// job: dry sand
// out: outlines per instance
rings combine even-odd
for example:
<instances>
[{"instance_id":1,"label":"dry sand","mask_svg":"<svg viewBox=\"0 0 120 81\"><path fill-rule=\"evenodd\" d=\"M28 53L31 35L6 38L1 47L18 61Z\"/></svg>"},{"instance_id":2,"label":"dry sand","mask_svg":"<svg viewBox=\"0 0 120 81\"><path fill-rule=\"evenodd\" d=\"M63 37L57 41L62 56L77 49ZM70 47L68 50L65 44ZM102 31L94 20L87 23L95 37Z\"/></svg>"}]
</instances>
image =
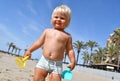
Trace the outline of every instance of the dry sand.
<instances>
[{"instance_id":1,"label":"dry sand","mask_svg":"<svg viewBox=\"0 0 120 81\"><path fill-rule=\"evenodd\" d=\"M27 63L26 67L24 69L20 69L17 65L15 61L16 56L9 55L6 53L1 53L0 51L0 81L32 81L34 74L34 69L37 62L32 60L28 60ZM103 77L91 74L80 72L79 72L75 70L73 70L73 77L71 81L104 81L102 80L107 81L115 81L117 80L112 80L108 78ZM48 81L48 78L45 80ZM66 80L61 80L64 81L68 81Z\"/></svg>"}]
</instances>

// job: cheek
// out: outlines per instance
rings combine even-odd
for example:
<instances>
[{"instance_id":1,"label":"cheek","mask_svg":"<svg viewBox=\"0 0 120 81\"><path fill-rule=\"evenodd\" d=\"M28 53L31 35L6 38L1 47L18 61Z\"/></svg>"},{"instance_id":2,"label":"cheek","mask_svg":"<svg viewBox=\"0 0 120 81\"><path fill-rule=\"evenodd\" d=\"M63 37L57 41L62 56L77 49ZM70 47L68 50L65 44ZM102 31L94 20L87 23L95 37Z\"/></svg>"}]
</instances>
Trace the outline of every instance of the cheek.
<instances>
[{"instance_id":1,"label":"cheek","mask_svg":"<svg viewBox=\"0 0 120 81\"><path fill-rule=\"evenodd\" d=\"M62 20L62 23L66 23L66 21L64 20Z\"/></svg>"},{"instance_id":2,"label":"cheek","mask_svg":"<svg viewBox=\"0 0 120 81\"><path fill-rule=\"evenodd\" d=\"M67 21L62 21L62 23L66 25L67 23Z\"/></svg>"},{"instance_id":3,"label":"cheek","mask_svg":"<svg viewBox=\"0 0 120 81\"><path fill-rule=\"evenodd\" d=\"M54 22L53 18L51 21L51 24L55 23Z\"/></svg>"}]
</instances>

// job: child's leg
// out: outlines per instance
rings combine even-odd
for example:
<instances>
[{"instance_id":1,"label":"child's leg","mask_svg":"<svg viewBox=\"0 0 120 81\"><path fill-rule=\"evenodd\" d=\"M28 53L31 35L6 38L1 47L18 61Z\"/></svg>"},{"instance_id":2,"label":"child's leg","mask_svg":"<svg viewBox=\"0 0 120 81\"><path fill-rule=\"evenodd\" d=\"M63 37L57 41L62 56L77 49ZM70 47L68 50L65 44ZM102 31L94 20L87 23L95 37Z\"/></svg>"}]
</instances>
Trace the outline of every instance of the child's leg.
<instances>
[{"instance_id":1,"label":"child's leg","mask_svg":"<svg viewBox=\"0 0 120 81\"><path fill-rule=\"evenodd\" d=\"M50 76L49 81L61 81L61 74L52 74L51 72Z\"/></svg>"},{"instance_id":2,"label":"child's leg","mask_svg":"<svg viewBox=\"0 0 120 81\"><path fill-rule=\"evenodd\" d=\"M34 78L33 81L45 81L46 75L47 77L48 72L44 70L39 68L35 68Z\"/></svg>"}]
</instances>

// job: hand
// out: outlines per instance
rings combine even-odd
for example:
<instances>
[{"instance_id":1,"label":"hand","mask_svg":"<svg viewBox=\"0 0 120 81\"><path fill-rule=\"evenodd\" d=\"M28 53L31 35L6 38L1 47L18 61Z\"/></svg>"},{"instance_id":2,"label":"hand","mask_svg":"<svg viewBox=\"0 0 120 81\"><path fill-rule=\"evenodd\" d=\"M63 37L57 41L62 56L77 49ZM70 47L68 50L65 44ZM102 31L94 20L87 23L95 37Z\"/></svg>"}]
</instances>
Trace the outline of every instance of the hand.
<instances>
[{"instance_id":1,"label":"hand","mask_svg":"<svg viewBox=\"0 0 120 81\"><path fill-rule=\"evenodd\" d=\"M29 56L30 59L31 57L31 52L27 50L24 55L24 57Z\"/></svg>"},{"instance_id":2,"label":"hand","mask_svg":"<svg viewBox=\"0 0 120 81\"><path fill-rule=\"evenodd\" d=\"M71 71L74 69L75 65L76 64L70 63L67 67L71 69Z\"/></svg>"}]
</instances>

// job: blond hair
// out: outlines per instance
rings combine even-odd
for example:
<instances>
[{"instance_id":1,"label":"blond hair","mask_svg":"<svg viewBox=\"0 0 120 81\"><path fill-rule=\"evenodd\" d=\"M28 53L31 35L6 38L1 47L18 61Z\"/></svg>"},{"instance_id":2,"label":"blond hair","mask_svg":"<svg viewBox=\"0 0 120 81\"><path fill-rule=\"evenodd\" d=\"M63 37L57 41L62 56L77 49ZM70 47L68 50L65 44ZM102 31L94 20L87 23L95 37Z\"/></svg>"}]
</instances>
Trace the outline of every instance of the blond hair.
<instances>
[{"instance_id":1,"label":"blond hair","mask_svg":"<svg viewBox=\"0 0 120 81\"><path fill-rule=\"evenodd\" d=\"M68 6L64 5L61 5L57 7L53 10L52 17L53 18L55 12L60 11L60 12L65 14L68 19L68 23L67 27L69 25L71 18L71 10Z\"/></svg>"}]
</instances>

